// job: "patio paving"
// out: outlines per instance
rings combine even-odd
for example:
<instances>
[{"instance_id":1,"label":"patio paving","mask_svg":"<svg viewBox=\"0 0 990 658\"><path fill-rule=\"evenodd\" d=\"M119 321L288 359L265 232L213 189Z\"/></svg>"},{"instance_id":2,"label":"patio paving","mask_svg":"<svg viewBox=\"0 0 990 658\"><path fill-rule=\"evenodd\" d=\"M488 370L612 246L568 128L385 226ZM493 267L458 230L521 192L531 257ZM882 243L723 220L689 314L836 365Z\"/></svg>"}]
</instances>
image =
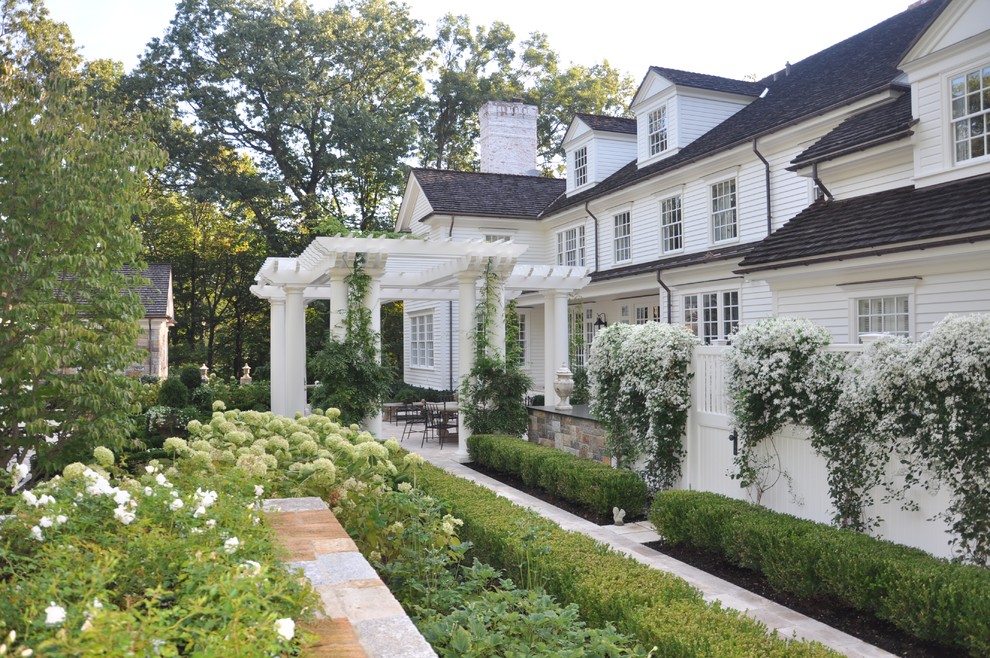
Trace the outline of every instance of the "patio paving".
<instances>
[{"instance_id":1,"label":"patio paving","mask_svg":"<svg viewBox=\"0 0 990 658\"><path fill-rule=\"evenodd\" d=\"M458 462L456 457L457 443L448 439L441 450L435 439L422 446L419 434L403 441L403 448L421 455L434 466L488 488L516 504L530 509L560 525L563 529L583 533L647 565L679 576L701 591L706 601L719 600L724 607L738 610L776 630L784 637L794 637L819 642L847 656L855 658L897 658L893 654L772 601L642 545L660 538L650 522L629 523L623 526L600 526L490 478ZM382 438L401 438L403 424L383 423Z\"/></svg>"}]
</instances>

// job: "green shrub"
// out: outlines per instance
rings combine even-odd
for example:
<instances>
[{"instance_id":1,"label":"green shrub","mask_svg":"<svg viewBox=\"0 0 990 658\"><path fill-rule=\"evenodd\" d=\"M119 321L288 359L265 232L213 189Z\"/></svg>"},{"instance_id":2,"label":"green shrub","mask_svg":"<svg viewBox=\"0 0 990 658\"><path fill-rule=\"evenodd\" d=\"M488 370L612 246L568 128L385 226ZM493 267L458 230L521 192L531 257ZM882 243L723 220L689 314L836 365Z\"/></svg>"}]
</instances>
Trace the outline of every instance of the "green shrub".
<instances>
[{"instance_id":1,"label":"green shrub","mask_svg":"<svg viewBox=\"0 0 990 658\"><path fill-rule=\"evenodd\" d=\"M613 507L624 509L630 519L642 515L646 507L647 493L645 484L636 473L626 470L619 470L592 460L579 458L567 453L512 437L493 435L473 435L468 440L468 449L473 461L493 470L517 476L527 485L539 488L570 502L577 504L600 516L611 517Z\"/></svg>"},{"instance_id":2,"label":"green shrub","mask_svg":"<svg viewBox=\"0 0 990 658\"><path fill-rule=\"evenodd\" d=\"M187 388L190 392L194 391L203 384L202 378L202 374L199 368L194 365L186 365L179 371L179 379Z\"/></svg>"},{"instance_id":3,"label":"green shrub","mask_svg":"<svg viewBox=\"0 0 990 658\"><path fill-rule=\"evenodd\" d=\"M960 647L977 657L989 654L990 644L990 570L938 559L919 550L779 513L741 501L706 492L668 491L655 497L650 518L668 542L686 544L721 553L731 562L763 572L774 586L805 596L833 596L856 608L886 620L918 638Z\"/></svg>"},{"instance_id":4,"label":"green shrub","mask_svg":"<svg viewBox=\"0 0 990 658\"><path fill-rule=\"evenodd\" d=\"M187 406L189 402L189 389L179 379L173 378L169 378L162 382L159 389L158 404L161 406L179 408Z\"/></svg>"},{"instance_id":5,"label":"green shrub","mask_svg":"<svg viewBox=\"0 0 990 658\"><path fill-rule=\"evenodd\" d=\"M193 406L201 412L211 413L214 399L214 394L210 386L206 385L202 385L192 391L191 400Z\"/></svg>"},{"instance_id":6,"label":"green shrub","mask_svg":"<svg viewBox=\"0 0 990 658\"><path fill-rule=\"evenodd\" d=\"M583 620L594 627L612 623L619 632L631 634L646 648L657 646L656 656L704 656L714 658L821 656L837 655L823 646L785 639L767 631L764 625L737 612L722 610L718 604L706 604L700 593L680 578L649 567L615 552L581 533L566 532L557 525L507 501L491 491L426 464L418 476L419 485L430 494L449 502L453 514L462 519L461 537L470 540L479 557L500 568L518 583L526 581L526 570L540 572L547 590L565 604L578 604Z\"/></svg>"}]
</instances>

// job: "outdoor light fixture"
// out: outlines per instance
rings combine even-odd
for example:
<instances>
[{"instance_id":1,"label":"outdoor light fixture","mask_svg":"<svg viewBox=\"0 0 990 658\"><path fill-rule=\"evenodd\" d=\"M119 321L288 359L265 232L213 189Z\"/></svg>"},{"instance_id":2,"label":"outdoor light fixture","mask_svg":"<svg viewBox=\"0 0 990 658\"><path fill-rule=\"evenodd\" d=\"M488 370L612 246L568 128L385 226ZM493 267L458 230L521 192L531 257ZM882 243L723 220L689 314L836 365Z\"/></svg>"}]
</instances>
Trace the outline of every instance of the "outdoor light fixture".
<instances>
[{"instance_id":1,"label":"outdoor light fixture","mask_svg":"<svg viewBox=\"0 0 990 658\"><path fill-rule=\"evenodd\" d=\"M606 315L603 313L599 313L595 322L594 325L595 328L600 330L601 329L608 326L606 319Z\"/></svg>"},{"instance_id":2,"label":"outdoor light fixture","mask_svg":"<svg viewBox=\"0 0 990 658\"><path fill-rule=\"evenodd\" d=\"M732 450L734 456L738 455L738 435L737 431L734 427L732 431L729 435L728 438L732 445Z\"/></svg>"}]
</instances>

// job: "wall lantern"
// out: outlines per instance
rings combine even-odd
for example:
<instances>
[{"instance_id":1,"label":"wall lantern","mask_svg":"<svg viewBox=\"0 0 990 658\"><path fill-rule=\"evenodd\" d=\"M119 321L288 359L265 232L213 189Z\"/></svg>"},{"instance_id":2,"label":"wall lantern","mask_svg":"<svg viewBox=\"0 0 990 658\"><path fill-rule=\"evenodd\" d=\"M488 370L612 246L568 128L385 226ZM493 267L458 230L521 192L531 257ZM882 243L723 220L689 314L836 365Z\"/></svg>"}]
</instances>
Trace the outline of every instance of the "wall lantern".
<instances>
[{"instance_id":1,"label":"wall lantern","mask_svg":"<svg viewBox=\"0 0 990 658\"><path fill-rule=\"evenodd\" d=\"M603 313L599 313L595 322L594 323L594 327L599 330L608 326L607 320L606 319L606 315Z\"/></svg>"}]
</instances>

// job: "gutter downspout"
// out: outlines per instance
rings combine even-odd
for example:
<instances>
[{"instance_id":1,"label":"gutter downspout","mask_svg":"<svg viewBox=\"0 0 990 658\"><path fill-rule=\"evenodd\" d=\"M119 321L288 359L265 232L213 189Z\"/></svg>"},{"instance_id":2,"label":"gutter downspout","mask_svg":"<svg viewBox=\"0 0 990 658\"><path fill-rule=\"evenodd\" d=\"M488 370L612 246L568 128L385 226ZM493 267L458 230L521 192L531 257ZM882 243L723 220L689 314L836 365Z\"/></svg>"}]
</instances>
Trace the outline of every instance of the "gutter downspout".
<instances>
[{"instance_id":1,"label":"gutter downspout","mask_svg":"<svg viewBox=\"0 0 990 658\"><path fill-rule=\"evenodd\" d=\"M599 220L590 210L589 205L590 201L585 201L585 210L589 216L591 216L594 221L595 227L595 272L599 272Z\"/></svg>"},{"instance_id":2,"label":"gutter downspout","mask_svg":"<svg viewBox=\"0 0 990 658\"><path fill-rule=\"evenodd\" d=\"M766 208L767 233L768 237L773 231L772 224L771 199L771 175L770 164L758 149L758 138L754 138L752 147L754 153L764 165L765 169Z\"/></svg>"},{"instance_id":3,"label":"gutter downspout","mask_svg":"<svg viewBox=\"0 0 990 658\"><path fill-rule=\"evenodd\" d=\"M149 377L152 374L153 364L152 350L153 346L153 335L152 320L149 316L148 321L148 373Z\"/></svg>"},{"instance_id":4,"label":"gutter downspout","mask_svg":"<svg viewBox=\"0 0 990 658\"><path fill-rule=\"evenodd\" d=\"M657 270L656 275L656 281L666 293L666 306L667 324L672 324L672 294L671 290L663 281L661 277L662 273L662 270Z\"/></svg>"},{"instance_id":5,"label":"gutter downspout","mask_svg":"<svg viewBox=\"0 0 990 658\"><path fill-rule=\"evenodd\" d=\"M828 201L832 201L834 198L832 194L825 186L821 180L818 174L818 163L817 161L812 164L812 178L815 183L819 188L825 195L827 197Z\"/></svg>"}]
</instances>

